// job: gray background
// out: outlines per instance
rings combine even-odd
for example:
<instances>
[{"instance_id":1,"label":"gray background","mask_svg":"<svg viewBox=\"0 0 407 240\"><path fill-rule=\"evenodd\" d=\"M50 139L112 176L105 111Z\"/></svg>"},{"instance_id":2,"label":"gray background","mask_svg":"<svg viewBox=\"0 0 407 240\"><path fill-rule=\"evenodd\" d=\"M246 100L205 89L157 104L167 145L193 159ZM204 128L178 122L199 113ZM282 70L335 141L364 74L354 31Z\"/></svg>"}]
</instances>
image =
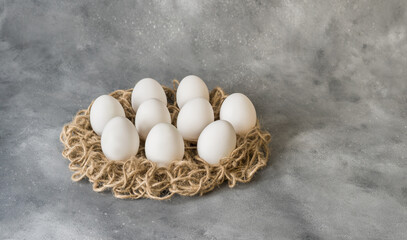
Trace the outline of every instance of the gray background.
<instances>
[{"instance_id":1,"label":"gray background","mask_svg":"<svg viewBox=\"0 0 407 240\"><path fill-rule=\"evenodd\" d=\"M0 100L1 104L0 173L0 239L161 239L402 239L407 237L407 28L407 2L403 0L393 1L202 1L89 1L8 1L0 0ZM219 85L229 93L242 91L252 99L264 127L272 133L270 165L258 173L253 182L230 189L225 185L202 197L175 197L169 201L138 200L128 201L115 199L110 192L94 193L88 181L71 183L68 161L61 156L62 146L58 139L62 127L80 109L86 108L94 98L115 90L133 87L137 80L150 76L167 85L175 78L180 79L189 74L196 74L206 81L210 89Z\"/></svg>"}]
</instances>

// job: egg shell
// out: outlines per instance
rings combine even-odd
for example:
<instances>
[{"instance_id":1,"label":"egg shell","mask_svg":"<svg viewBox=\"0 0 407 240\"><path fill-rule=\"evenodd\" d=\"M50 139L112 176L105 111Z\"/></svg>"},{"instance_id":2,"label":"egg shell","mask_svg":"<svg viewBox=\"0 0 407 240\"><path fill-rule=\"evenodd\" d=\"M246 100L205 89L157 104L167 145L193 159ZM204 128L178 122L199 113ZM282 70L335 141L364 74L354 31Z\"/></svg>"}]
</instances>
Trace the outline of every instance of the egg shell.
<instances>
[{"instance_id":1,"label":"egg shell","mask_svg":"<svg viewBox=\"0 0 407 240\"><path fill-rule=\"evenodd\" d=\"M165 104L157 99L150 99L145 101L139 106L135 119L135 125L141 139L145 139L150 131L156 124L161 123L171 123L171 118L170 114Z\"/></svg>"},{"instance_id":2,"label":"egg shell","mask_svg":"<svg viewBox=\"0 0 407 240\"><path fill-rule=\"evenodd\" d=\"M214 121L214 113L211 104L206 99L202 98L196 98L189 101L183 106L178 115L177 120L177 127L181 135L183 136L184 140L195 141L197 140L199 136L202 131L206 126Z\"/></svg>"},{"instance_id":3,"label":"egg shell","mask_svg":"<svg viewBox=\"0 0 407 240\"><path fill-rule=\"evenodd\" d=\"M182 79L177 89L176 97L179 108L181 108L189 101L195 98L203 98L209 101L209 92L207 86L204 81L200 78L194 75L189 75Z\"/></svg>"},{"instance_id":4,"label":"egg shell","mask_svg":"<svg viewBox=\"0 0 407 240\"><path fill-rule=\"evenodd\" d=\"M93 103L90 112L90 121L92 129L99 135L101 135L104 128L108 121L117 116L125 117L125 113L123 108L119 101L111 96L107 95L100 95Z\"/></svg>"},{"instance_id":5,"label":"egg shell","mask_svg":"<svg viewBox=\"0 0 407 240\"><path fill-rule=\"evenodd\" d=\"M134 88L132 92L131 99L132 107L136 113L138 109L141 104L146 100L154 98L158 99L166 105L167 105L167 100L166 95L161 85L155 80L151 78L145 78L139 81L138 81Z\"/></svg>"},{"instance_id":6,"label":"egg shell","mask_svg":"<svg viewBox=\"0 0 407 240\"><path fill-rule=\"evenodd\" d=\"M224 101L221 106L220 113L220 119L225 120L231 123L235 130L237 134L242 135L246 134L250 130L256 125L257 118L256 115L256 111L254 106L248 97L241 93L233 93L227 97Z\"/></svg>"},{"instance_id":7,"label":"egg shell","mask_svg":"<svg viewBox=\"0 0 407 240\"><path fill-rule=\"evenodd\" d=\"M139 136L135 127L130 120L124 117L115 117L109 121L106 125L101 138L101 144L102 150L105 156L110 160L114 160L116 161L121 160L125 160L137 154L139 147Z\"/></svg>"},{"instance_id":8,"label":"egg shell","mask_svg":"<svg viewBox=\"0 0 407 240\"><path fill-rule=\"evenodd\" d=\"M171 161L182 160L184 155L184 142L182 137L178 131L173 125L166 123L159 123L152 128L147 137L145 144L145 151L147 159L151 161L156 162L159 167L163 167L168 166Z\"/></svg>"},{"instance_id":9,"label":"egg shell","mask_svg":"<svg viewBox=\"0 0 407 240\"><path fill-rule=\"evenodd\" d=\"M221 120L217 120L207 126L202 132L199 137L197 144L198 155L203 159L210 164L218 164L222 158L227 157L232 153L236 146L236 135L233 126L229 122Z\"/></svg>"}]
</instances>

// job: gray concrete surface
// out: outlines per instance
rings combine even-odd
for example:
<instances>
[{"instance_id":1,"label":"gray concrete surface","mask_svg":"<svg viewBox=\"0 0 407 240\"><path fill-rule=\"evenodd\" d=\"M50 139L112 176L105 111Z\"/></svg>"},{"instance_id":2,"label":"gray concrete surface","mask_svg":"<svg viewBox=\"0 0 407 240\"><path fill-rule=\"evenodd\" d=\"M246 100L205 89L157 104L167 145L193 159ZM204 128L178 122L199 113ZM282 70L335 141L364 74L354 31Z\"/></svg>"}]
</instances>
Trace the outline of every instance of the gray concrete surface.
<instances>
[{"instance_id":1,"label":"gray concrete surface","mask_svg":"<svg viewBox=\"0 0 407 240\"><path fill-rule=\"evenodd\" d=\"M0 154L0 239L352 239L407 239L407 2L403 0L379 1L157 1L57 1L47 0L25 1L0 1ZM169 86L173 78L179 79L189 74L201 76L211 88L220 85L228 92L243 92L253 100L264 127L272 133L270 165L258 173L253 182L230 189L225 185L202 197L175 197L169 201L138 200L128 201L115 199L110 192L94 193L88 181L71 182L68 161L61 156L62 146L58 139L63 124L69 122L77 110L87 107L93 98L117 89L131 88L140 78L152 77Z\"/></svg>"}]
</instances>

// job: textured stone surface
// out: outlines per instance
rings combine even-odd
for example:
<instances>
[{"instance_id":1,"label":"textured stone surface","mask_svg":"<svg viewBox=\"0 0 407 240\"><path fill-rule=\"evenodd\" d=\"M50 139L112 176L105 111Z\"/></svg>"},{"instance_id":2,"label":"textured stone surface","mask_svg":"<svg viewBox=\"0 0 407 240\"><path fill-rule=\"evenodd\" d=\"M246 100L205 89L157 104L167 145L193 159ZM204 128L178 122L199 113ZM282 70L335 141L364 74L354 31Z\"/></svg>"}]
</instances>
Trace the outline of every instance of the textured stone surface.
<instances>
[{"instance_id":1,"label":"textured stone surface","mask_svg":"<svg viewBox=\"0 0 407 240\"><path fill-rule=\"evenodd\" d=\"M8 1L0 0L0 152L0 239L13 239L252 239L402 239L407 237L407 21L407 2L403 0L393 1L239 1L144 1ZM68 162L61 156L62 146L58 138L63 124L69 122L77 110L86 108L94 98L118 89L130 88L141 78L152 77L169 86L173 78L180 79L189 74L195 74L203 78L211 89L220 84L228 93L243 92L252 99L262 123L273 135L271 165L259 172L253 182L230 189L225 185L202 197L176 197L169 201L136 200L128 201L115 199L110 193L94 193L87 181L71 183Z\"/></svg>"}]
</instances>

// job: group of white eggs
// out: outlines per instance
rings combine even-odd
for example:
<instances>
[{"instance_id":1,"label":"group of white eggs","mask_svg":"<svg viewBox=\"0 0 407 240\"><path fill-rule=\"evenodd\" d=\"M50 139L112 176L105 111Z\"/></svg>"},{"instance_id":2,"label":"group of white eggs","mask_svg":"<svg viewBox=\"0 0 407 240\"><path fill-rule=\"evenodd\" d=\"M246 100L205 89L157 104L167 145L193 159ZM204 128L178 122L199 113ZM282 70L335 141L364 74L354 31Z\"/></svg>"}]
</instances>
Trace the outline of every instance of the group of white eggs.
<instances>
[{"instance_id":1,"label":"group of white eggs","mask_svg":"<svg viewBox=\"0 0 407 240\"><path fill-rule=\"evenodd\" d=\"M119 101L108 95L102 95L95 100L90 111L90 121L92 128L101 138L101 147L104 154L109 160L125 160L137 154L141 139L145 140L145 152L147 159L157 163L158 167L165 167L173 160L182 160L184 155L184 140L197 142L197 150L200 157L210 164L219 163L220 159L229 156L236 146L236 134L244 135L256 125L256 111L251 101L244 95L240 93L235 93L228 96L221 105L220 114L220 120L214 121L214 112L209 100L209 91L202 79L193 75L184 78L177 87L176 102L180 109L177 119L176 127L171 124L171 117L167 105L167 97L162 87L155 79L147 78L138 81L133 90L131 98L132 107L136 113L134 124L125 117L125 112Z\"/></svg>"}]
</instances>

